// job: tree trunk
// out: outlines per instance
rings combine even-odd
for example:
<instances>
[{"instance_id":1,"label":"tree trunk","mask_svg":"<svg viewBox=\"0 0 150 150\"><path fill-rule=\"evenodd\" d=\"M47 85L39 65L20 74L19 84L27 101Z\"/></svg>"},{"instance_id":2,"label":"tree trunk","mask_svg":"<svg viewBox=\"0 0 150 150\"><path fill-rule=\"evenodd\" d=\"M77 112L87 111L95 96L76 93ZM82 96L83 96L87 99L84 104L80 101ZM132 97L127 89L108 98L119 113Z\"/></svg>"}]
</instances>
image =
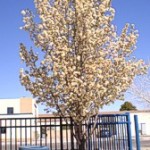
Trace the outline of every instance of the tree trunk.
<instances>
[{"instance_id":1,"label":"tree trunk","mask_svg":"<svg viewBox=\"0 0 150 150\"><path fill-rule=\"evenodd\" d=\"M85 150L85 139L82 139L80 144L77 146L79 146L79 150Z\"/></svg>"},{"instance_id":2,"label":"tree trunk","mask_svg":"<svg viewBox=\"0 0 150 150\"><path fill-rule=\"evenodd\" d=\"M83 132L82 127L82 123L76 126L75 127L75 138L76 136L78 150L85 150L85 140L86 142Z\"/></svg>"}]
</instances>

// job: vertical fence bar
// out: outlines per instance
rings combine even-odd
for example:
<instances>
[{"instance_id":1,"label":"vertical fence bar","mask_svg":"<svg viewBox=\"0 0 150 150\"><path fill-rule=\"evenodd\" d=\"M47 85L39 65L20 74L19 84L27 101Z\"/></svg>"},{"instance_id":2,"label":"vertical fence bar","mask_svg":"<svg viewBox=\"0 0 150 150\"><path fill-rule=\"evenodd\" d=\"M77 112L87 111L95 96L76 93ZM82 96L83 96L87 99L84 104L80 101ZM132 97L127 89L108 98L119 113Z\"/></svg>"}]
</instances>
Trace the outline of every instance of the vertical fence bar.
<instances>
[{"instance_id":1,"label":"vertical fence bar","mask_svg":"<svg viewBox=\"0 0 150 150\"><path fill-rule=\"evenodd\" d=\"M136 140L136 144L137 150L141 150L141 149L140 146L141 148L140 143L139 130L138 117L137 115L136 115L134 115L135 128Z\"/></svg>"},{"instance_id":2,"label":"vertical fence bar","mask_svg":"<svg viewBox=\"0 0 150 150\"><path fill-rule=\"evenodd\" d=\"M5 127L6 131L5 138L5 150L7 150L7 120L5 118Z\"/></svg>"},{"instance_id":3,"label":"vertical fence bar","mask_svg":"<svg viewBox=\"0 0 150 150\"><path fill-rule=\"evenodd\" d=\"M39 118L40 128L41 135L40 140L40 146L42 146L42 140L44 134L45 136L45 131L42 130L44 130L44 126L41 125L41 118ZM36 139L37 141L37 136Z\"/></svg>"},{"instance_id":4,"label":"vertical fence bar","mask_svg":"<svg viewBox=\"0 0 150 150\"><path fill-rule=\"evenodd\" d=\"M22 123L22 119L20 119L20 145L22 145L22 127L21 129Z\"/></svg>"},{"instance_id":5,"label":"vertical fence bar","mask_svg":"<svg viewBox=\"0 0 150 150\"><path fill-rule=\"evenodd\" d=\"M12 119L10 119L10 149L12 150Z\"/></svg>"},{"instance_id":6,"label":"vertical fence bar","mask_svg":"<svg viewBox=\"0 0 150 150\"><path fill-rule=\"evenodd\" d=\"M47 134L48 127L47 126L47 121L45 117L43 120L43 121L46 126L45 127L46 136L45 141L45 145L47 145L47 136L48 132Z\"/></svg>"},{"instance_id":7,"label":"vertical fence bar","mask_svg":"<svg viewBox=\"0 0 150 150\"><path fill-rule=\"evenodd\" d=\"M70 130L69 127L70 127L66 122L66 134L65 132L66 136L66 141L65 139L66 145L66 149L68 150L69 141L68 138L68 131ZM68 118L67 117L67 119L68 119Z\"/></svg>"},{"instance_id":8,"label":"vertical fence bar","mask_svg":"<svg viewBox=\"0 0 150 150\"><path fill-rule=\"evenodd\" d=\"M15 149L17 150L17 122L16 117L14 121L15 121Z\"/></svg>"},{"instance_id":9,"label":"vertical fence bar","mask_svg":"<svg viewBox=\"0 0 150 150\"><path fill-rule=\"evenodd\" d=\"M54 127L53 127L55 130L55 141L54 139L55 143L55 149L57 149L57 125L56 127L57 123L57 119L55 117L54 121L55 119L54 123Z\"/></svg>"},{"instance_id":10,"label":"vertical fence bar","mask_svg":"<svg viewBox=\"0 0 150 150\"><path fill-rule=\"evenodd\" d=\"M119 143L120 139L120 135L119 137L120 133L119 123L118 116L116 116L116 121L117 125L116 123L117 127L116 126L117 130L117 137L116 141L117 139L116 146L117 150L121 149L120 148L120 141Z\"/></svg>"},{"instance_id":11,"label":"vertical fence bar","mask_svg":"<svg viewBox=\"0 0 150 150\"><path fill-rule=\"evenodd\" d=\"M32 145L32 126L31 128L32 122L31 124L32 121L30 117L30 145Z\"/></svg>"},{"instance_id":12,"label":"vertical fence bar","mask_svg":"<svg viewBox=\"0 0 150 150\"><path fill-rule=\"evenodd\" d=\"M131 126L130 113L126 113L127 122L127 126L128 138L128 146L129 150L132 150L132 137L131 130Z\"/></svg>"},{"instance_id":13,"label":"vertical fence bar","mask_svg":"<svg viewBox=\"0 0 150 150\"><path fill-rule=\"evenodd\" d=\"M62 117L60 117L60 142L61 150L63 150L63 134L62 121Z\"/></svg>"},{"instance_id":14,"label":"vertical fence bar","mask_svg":"<svg viewBox=\"0 0 150 150\"><path fill-rule=\"evenodd\" d=\"M90 119L88 126L87 124L88 132L88 150L92 149L91 148L91 144L90 131L90 121L91 121Z\"/></svg>"},{"instance_id":15,"label":"vertical fence bar","mask_svg":"<svg viewBox=\"0 0 150 150\"><path fill-rule=\"evenodd\" d=\"M91 143L92 149L95 149L94 140L94 131L93 133L90 138L91 138L92 144ZM94 123L93 118L92 116L91 118L92 121L91 126L91 131L93 127L93 121Z\"/></svg>"},{"instance_id":16,"label":"vertical fence bar","mask_svg":"<svg viewBox=\"0 0 150 150\"><path fill-rule=\"evenodd\" d=\"M71 149L74 150L74 143L73 130L74 130L73 127L73 120L74 119L70 118L71 126Z\"/></svg>"},{"instance_id":17,"label":"vertical fence bar","mask_svg":"<svg viewBox=\"0 0 150 150\"><path fill-rule=\"evenodd\" d=\"M50 141L50 147L52 150L52 134L51 130L52 132L51 120L53 119L49 118L50 126L49 125L50 129L49 132L50 136L49 140L50 139L49 143Z\"/></svg>"},{"instance_id":18,"label":"vertical fence bar","mask_svg":"<svg viewBox=\"0 0 150 150\"><path fill-rule=\"evenodd\" d=\"M27 145L27 119L25 117L25 145Z\"/></svg>"},{"instance_id":19,"label":"vertical fence bar","mask_svg":"<svg viewBox=\"0 0 150 150\"><path fill-rule=\"evenodd\" d=\"M0 149L2 149L2 133L1 122L2 120L0 118Z\"/></svg>"},{"instance_id":20,"label":"vertical fence bar","mask_svg":"<svg viewBox=\"0 0 150 150\"><path fill-rule=\"evenodd\" d=\"M97 124L98 131L97 135L98 141L98 149L100 149L101 143L100 133L101 125L101 116L99 116L98 119L98 126Z\"/></svg>"},{"instance_id":21,"label":"vertical fence bar","mask_svg":"<svg viewBox=\"0 0 150 150\"><path fill-rule=\"evenodd\" d=\"M38 144L36 139L37 135L37 121L38 121L36 117L35 120L35 136L34 134L35 142L36 147L37 145Z\"/></svg>"}]
</instances>

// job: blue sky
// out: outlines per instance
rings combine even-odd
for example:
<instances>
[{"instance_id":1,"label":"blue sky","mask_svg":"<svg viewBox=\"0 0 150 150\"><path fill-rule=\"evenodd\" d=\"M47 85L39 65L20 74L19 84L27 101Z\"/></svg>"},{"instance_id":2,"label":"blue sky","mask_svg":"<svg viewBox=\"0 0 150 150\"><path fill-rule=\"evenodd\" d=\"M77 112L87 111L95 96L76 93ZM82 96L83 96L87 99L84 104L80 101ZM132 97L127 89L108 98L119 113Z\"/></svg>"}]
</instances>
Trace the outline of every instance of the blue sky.
<instances>
[{"instance_id":1,"label":"blue sky","mask_svg":"<svg viewBox=\"0 0 150 150\"><path fill-rule=\"evenodd\" d=\"M25 43L28 47L32 45L32 43L29 38L29 36L26 32L19 29L19 27L23 25L22 21L21 10L28 8L34 11L34 5L33 0L0 0L0 67L1 71L0 78L0 98L17 98L25 96L31 97L30 93L26 91L24 87L21 86L19 79L19 70L23 65L20 60L19 55L19 43L21 42ZM150 4L150 0L113 0L112 6L116 9L116 14L114 23L118 28L119 33L123 27L124 27L125 23L132 23L136 25L136 27L139 31L140 37L138 38L137 49L134 54L137 58L141 58L145 60L148 60L150 56ZM104 110L118 110L122 102L118 102L108 107L104 107ZM42 108L41 106L39 111L43 113ZM138 104L137 106L142 109L142 106ZM127 100L131 99L127 95Z\"/></svg>"}]
</instances>

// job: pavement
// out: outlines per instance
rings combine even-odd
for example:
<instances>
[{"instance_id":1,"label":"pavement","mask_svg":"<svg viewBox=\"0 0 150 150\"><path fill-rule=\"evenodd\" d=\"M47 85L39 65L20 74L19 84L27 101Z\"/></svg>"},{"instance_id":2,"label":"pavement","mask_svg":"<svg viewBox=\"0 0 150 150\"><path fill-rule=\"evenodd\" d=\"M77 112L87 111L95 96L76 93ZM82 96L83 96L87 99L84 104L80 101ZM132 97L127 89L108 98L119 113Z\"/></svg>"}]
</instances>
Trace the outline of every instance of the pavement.
<instances>
[{"instance_id":1,"label":"pavement","mask_svg":"<svg viewBox=\"0 0 150 150\"><path fill-rule=\"evenodd\" d=\"M150 150L150 136L141 136L140 139L141 150ZM133 140L133 150L136 150L136 142L134 137Z\"/></svg>"},{"instance_id":2,"label":"pavement","mask_svg":"<svg viewBox=\"0 0 150 150\"><path fill-rule=\"evenodd\" d=\"M141 144L140 142L141 146L141 149L139 150L150 150L150 136L141 136L140 138ZM3 149L12 150L17 150L18 146L19 148L20 143L18 141L17 145L16 145L12 143L12 145L7 145L6 147L5 143L1 144L2 147L0 147L0 150L5 150ZM132 138L133 144L133 150L137 150L136 146L136 142L135 137ZM57 147L60 147L60 145L57 145ZM52 146L55 147L55 145ZM114 150L116 149L111 149ZM106 148L105 150L107 150Z\"/></svg>"}]
</instances>

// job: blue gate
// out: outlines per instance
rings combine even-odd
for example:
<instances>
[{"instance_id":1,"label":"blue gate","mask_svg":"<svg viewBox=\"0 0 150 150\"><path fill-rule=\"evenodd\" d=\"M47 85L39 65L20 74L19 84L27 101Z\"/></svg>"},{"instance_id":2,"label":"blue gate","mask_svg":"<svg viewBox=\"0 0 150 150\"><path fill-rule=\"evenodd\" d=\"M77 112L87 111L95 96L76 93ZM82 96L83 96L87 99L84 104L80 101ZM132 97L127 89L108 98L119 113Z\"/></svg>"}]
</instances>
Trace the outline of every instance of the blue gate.
<instances>
[{"instance_id":1,"label":"blue gate","mask_svg":"<svg viewBox=\"0 0 150 150\"><path fill-rule=\"evenodd\" d=\"M98 120L96 125L96 129L94 133L88 142L88 150L132 150L132 141L130 121L130 117L129 113L124 113L126 114L117 114L99 115ZM94 124L92 123L91 122L89 129L93 129L92 128ZM89 131L90 133L90 130Z\"/></svg>"}]
</instances>

